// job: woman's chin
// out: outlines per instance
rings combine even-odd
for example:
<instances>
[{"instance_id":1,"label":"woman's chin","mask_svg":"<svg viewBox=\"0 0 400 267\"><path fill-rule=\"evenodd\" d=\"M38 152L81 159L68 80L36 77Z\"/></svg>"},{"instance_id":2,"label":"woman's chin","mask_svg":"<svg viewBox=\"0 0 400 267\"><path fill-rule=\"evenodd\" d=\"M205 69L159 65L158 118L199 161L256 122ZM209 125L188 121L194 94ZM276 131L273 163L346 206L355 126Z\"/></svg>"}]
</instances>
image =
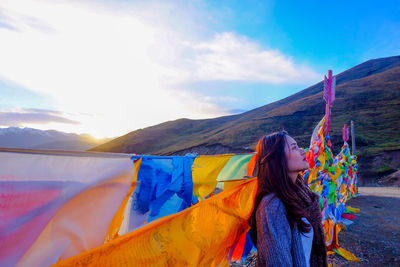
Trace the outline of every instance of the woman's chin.
<instances>
[{"instance_id":1,"label":"woman's chin","mask_svg":"<svg viewBox=\"0 0 400 267\"><path fill-rule=\"evenodd\" d=\"M307 163L305 163L303 167L303 170L301 171L304 171L308 169L309 169L309 164Z\"/></svg>"}]
</instances>

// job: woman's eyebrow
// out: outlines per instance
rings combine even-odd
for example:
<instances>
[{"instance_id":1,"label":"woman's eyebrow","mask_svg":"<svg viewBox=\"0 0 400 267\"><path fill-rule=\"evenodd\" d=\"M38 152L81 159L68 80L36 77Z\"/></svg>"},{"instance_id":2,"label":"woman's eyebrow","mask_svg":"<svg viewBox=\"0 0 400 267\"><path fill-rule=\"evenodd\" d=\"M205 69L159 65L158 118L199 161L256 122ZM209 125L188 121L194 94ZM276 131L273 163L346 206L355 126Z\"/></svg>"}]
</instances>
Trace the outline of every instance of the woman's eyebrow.
<instances>
[{"instance_id":1,"label":"woman's eyebrow","mask_svg":"<svg viewBox=\"0 0 400 267\"><path fill-rule=\"evenodd\" d=\"M290 145L290 146L297 145L297 143L293 143L291 144Z\"/></svg>"}]
</instances>

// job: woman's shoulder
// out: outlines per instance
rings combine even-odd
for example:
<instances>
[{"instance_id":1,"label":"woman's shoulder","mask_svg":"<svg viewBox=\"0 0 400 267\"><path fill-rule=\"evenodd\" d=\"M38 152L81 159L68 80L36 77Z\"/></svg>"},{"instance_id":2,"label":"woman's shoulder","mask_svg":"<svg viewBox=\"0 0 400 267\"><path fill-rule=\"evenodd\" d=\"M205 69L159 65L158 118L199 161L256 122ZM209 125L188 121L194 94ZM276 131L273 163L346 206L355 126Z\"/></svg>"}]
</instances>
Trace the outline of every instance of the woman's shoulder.
<instances>
[{"instance_id":1,"label":"woman's shoulder","mask_svg":"<svg viewBox=\"0 0 400 267\"><path fill-rule=\"evenodd\" d=\"M283 203L277 195L273 193L272 193L263 197L259 205L259 208L261 208L261 210L275 212L279 210L284 212L285 214L286 212L286 210Z\"/></svg>"},{"instance_id":2,"label":"woman's shoulder","mask_svg":"<svg viewBox=\"0 0 400 267\"><path fill-rule=\"evenodd\" d=\"M287 214L286 209L283 203L278 196L273 194L268 195L264 196L259 205L257 209L256 216L257 223L263 225L267 224L269 228L281 228L285 226L290 226L287 222Z\"/></svg>"}]
</instances>

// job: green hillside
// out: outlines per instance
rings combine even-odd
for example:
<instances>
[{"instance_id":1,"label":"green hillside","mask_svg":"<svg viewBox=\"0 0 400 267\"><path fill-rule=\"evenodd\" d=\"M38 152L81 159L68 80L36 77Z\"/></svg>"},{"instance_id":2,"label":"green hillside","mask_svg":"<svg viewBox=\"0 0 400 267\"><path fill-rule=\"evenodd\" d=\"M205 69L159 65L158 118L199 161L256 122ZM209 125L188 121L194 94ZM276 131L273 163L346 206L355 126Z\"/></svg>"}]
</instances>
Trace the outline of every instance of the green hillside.
<instances>
[{"instance_id":1,"label":"green hillside","mask_svg":"<svg viewBox=\"0 0 400 267\"><path fill-rule=\"evenodd\" d=\"M241 114L210 119L200 120L181 119L160 124L131 132L90 150L97 151L120 152L128 153L169 155L174 154L185 154L189 152L196 152L200 154L209 154L252 151L258 138L265 134L285 128L303 147L308 147L313 128L323 116L325 111L325 104L322 98L323 84L320 82L289 97ZM372 60L365 62L337 75L337 82L336 99L332 107L331 134L334 148L334 152L338 152L342 144L341 132L344 123L350 124L350 120L354 120L357 150L357 156L366 158L373 157L385 151L396 151L400 149L400 56ZM395 167L391 166L386 169L387 173ZM369 170L375 166L364 166Z\"/></svg>"}]
</instances>

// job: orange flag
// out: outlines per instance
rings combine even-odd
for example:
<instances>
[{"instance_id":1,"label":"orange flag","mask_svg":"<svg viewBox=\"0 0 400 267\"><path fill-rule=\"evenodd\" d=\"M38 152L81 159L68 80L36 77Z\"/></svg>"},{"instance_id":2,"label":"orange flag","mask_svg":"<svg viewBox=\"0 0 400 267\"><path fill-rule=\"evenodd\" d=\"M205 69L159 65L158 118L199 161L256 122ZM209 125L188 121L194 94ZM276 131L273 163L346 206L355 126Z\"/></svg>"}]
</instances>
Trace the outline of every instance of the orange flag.
<instances>
[{"instance_id":1,"label":"orange flag","mask_svg":"<svg viewBox=\"0 0 400 267\"><path fill-rule=\"evenodd\" d=\"M257 185L257 179L251 179L244 183L214 196L178 213L161 218L153 222L103 245L70 258L59 262L56 266L116 266L120 265L139 266L214 266L227 264L227 256L231 247L235 244L242 234L249 229L247 222L253 208Z\"/></svg>"}]
</instances>

